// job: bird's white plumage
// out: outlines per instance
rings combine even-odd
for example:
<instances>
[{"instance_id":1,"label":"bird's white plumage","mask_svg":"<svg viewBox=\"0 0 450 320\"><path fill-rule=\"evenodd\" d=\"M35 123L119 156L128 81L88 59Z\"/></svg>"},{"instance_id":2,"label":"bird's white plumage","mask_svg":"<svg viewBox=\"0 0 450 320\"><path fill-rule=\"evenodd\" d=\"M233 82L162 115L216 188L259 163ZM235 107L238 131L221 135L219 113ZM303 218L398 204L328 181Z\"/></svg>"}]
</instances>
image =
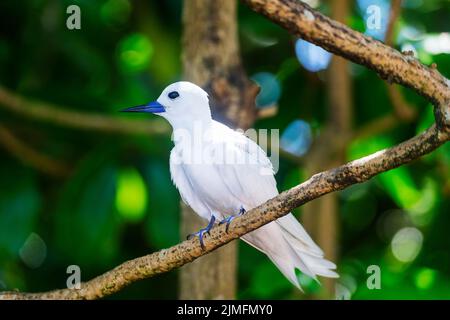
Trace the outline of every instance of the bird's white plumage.
<instances>
[{"instance_id":1,"label":"bird's white plumage","mask_svg":"<svg viewBox=\"0 0 450 320\"><path fill-rule=\"evenodd\" d=\"M222 124L211 119L207 95L202 89L188 82L178 82L165 89L158 100L168 111L162 114L171 124L174 130L175 144L170 156L170 170L172 179L183 199L201 218L208 219L213 215L219 219L238 213L241 207L248 210L253 208L276 196L278 192L273 174L272 164L262 149L255 143L242 134L235 131ZM299 287L295 272L295 268L312 277L319 275L329 277L337 277L334 264L324 259L322 250L318 247L292 214L289 214L242 237L242 239L267 255L295 286ZM175 102L168 98L167 93L177 91L179 95ZM177 131L181 131L184 138L176 139ZM191 137L186 140L186 134Z\"/></svg>"}]
</instances>

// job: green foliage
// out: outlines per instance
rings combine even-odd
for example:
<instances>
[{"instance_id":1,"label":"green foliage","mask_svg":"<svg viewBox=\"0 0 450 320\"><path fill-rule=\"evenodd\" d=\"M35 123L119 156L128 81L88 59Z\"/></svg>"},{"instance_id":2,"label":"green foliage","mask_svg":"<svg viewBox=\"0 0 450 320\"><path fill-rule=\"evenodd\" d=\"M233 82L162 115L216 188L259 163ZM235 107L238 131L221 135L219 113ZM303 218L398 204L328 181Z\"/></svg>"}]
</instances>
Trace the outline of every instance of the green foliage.
<instances>
[{"instance_id":1,"label":"green foliage","mask_svg":"<svg viewBox=\"0 0 450 320\"><path fill-rule=\"evenodd\" d=\"M112 262L119 248L118 237L120 230L120 221L114 210L114 202L116 193L117 167L110 163L105 162L95 163L88 161L78 171L63 188L61 197L55 213L55 243L60 252L66 260L85 266L95 265L106 266Z\"/></svg>"},{"instance_id":2,"label":"green foliage","mask_svg":"<svg viewBox=\"0 0 450 320\"><path fill-rule=\"evenodd\" d=\"M0 260L5 261L10 259L14 260L18 258L18 252L29 235L33 232L41 206L41 198L34 177L28 172L18 172L8 167L1 168L0 188L2 191L0 194L0 225L2 228L0 234Z\"/></svg>"},{"instance_id":3,"label":"green foliage","mask_svg":"<svg viewBox=\"0 0 450 320\"><path fill-rule=\"evenodd\" d=\"M168 165L164 165L160 162L155 161L145 165L143 172L149 187L150 211L149 217L145 223L147 241L157 248L166 247L176 244L180 240L179 233L179 197L177 192L174 187L170 184L170 174L168 170Z\"/></svg>"},{"instance_id":4,"label":"green foliage","mask_svg":"<svg viewBox=\"0 0 450 320\"><path fill-rule=\"evenodd\" d=\"M153 53L153 47L151 42L145 35L136 33L131 35L127 37L121 42L119 46L118 53L119 65L125 72L130 73L134 73L141 72L147 68Z\"/></svg>"},{"instance_id":5,"label":"green foliage","mask_svg":"<svg viewBox=\"0 0 450 320\"><path fill-rule=\"evenodd\" d=\"M132 168L122 169L118 176L117 189L115 200L116 209L121 217L128 221L135 222L141 221L145 214L148 200L146 186L138 171Z\"/></svg>"}]
</instances>

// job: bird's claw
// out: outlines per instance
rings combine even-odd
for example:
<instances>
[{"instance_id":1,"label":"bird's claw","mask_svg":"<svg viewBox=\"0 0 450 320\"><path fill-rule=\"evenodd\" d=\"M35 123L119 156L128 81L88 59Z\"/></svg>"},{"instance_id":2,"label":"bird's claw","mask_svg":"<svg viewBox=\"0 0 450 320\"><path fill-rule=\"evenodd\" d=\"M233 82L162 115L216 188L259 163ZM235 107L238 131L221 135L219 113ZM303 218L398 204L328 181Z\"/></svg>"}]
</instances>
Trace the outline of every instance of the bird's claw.
<instances>
[{"instance_id":1,"label":"bird's claw","mask_svg":"<svg viewBox=\"0 0 450 320\"><path fill-rule=\"evenodd\" d=\"M219 222L219 225L226 223L226 232L228 233L229 226L232 220L236 218L237 216L241 216L241 215L245 214L246 210L242 207L241 207L238 214L236 215L229 216L225 218Z\"/></svg>"},{"instance_id":2,"label":"bird's claw","mask_svg":"<svg viewBox=\"0 0 450 320\"><path fill-rule=\"evenodd\" d=\"M215 222L215 217L216 216L212 215L210 220L207 226L206 227L201 229L197 232L192 234L190 234L187 236L187 240L189 240L197 236L198 236L200 244L202 249L205 250L204 242L203 241L203 237L205 233L210 234L210 231L213 226Z\"/></svg>"},{"instance_id":3,"label":"bird's claw","mask_svg":"<svg viewBox=\"0 0 450 320\"><path fill-rule=\"evenodd\" d=\"M229 226L231 222L236 216L229 216L225 218L219 222L219 225L221 225L225 223L226 223L226 232L228 233Z\"/></svg>"}]
</instances>

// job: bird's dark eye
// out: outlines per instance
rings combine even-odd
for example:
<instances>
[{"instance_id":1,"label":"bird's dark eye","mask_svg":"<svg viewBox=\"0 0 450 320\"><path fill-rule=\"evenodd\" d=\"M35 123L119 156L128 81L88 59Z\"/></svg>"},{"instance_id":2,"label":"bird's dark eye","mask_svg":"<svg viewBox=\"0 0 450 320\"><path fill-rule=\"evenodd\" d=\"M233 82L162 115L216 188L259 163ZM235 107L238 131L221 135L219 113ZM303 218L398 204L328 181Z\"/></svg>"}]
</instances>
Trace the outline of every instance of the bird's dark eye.
<instances>
[{"instance_id":1,"label":"bird's dark eye","mask_svg":"<svg viewBox=\"0 0 450 320\"><path fill-rule=\"evenodd\" d=\"M168 96L171 100L172 98L172 100L177 98L178 96L179 98L179 93L177 91L173 91L169 93Z\"/></svg>"}]
</instances>

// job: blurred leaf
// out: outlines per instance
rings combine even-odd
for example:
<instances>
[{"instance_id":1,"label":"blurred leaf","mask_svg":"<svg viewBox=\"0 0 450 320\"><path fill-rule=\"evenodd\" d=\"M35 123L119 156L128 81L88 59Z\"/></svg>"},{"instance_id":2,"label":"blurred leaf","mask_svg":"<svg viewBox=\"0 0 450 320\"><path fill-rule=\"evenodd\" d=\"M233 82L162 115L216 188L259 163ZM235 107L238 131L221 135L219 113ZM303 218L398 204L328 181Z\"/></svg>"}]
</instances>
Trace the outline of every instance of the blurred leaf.
<instances>
[{"instance_id":1,"label":"blurred leaf","mask_svg":"<svg viewBox=\"0 0 450 320\"><path fill-rule=\"evenodd\" d=\"M419 198L417 200L408 210L412 217L413 222L417 225L422 226L427 225L432 219L434 214L440 198L438 186L435 180L427 177L424 181L424 185L421 189Z\"/></svg>"},{"instance_id":2,"label":"blurred leaf","mask_svg":"<svg viewBox=\"0 0 450 320\"><path fill-rule=\"evenodd\" d=\"M146 233L149 243L153 246L159 248L164 248L173 245L179 241L179 197L177 192L171 181L168 165L164 165L158 161L152 161L145 166L143 174L148 186L148 195L150 206L149 205L150 214L146 223Z\"/></svg>"},{"instance_id":3,"label":"blurred leaf","mask_svg":"<svg viewBox=\"0 0 450 320\"><path fill-rule=\"evenodd\" d=\"M307 275L303 273L298 269L295 269L296 275L301 287L305 294L312 294L317 293L321 289L321 285L319 281L314 279Z\"/></svg>"},{"instance_id":4,"label":"blurred leaf","mask_svg":"<svg viewBox=\"0 0 450 320\"><path fill-rule=\"evenodd\" d=\"M58 247L70 261L70 263L84 265L97 265L104 266L109 264L116 255L119 247L119 221L117 215L114 211L114 202L116 191L117 168L109 163L104 163L100 166L96 166L89 162L80 167L76 175L69 181L63 190L63 195L58 206L56 221L55 240Z\"/></svg>"},{"instance_id":5,"label":"blurred leaf","mask_svg":"<svg viewBox=\"0 0 450 320\"><path fill-rule=\"evenodd\" d=\"M131 11L131 3L127 0L108 0L102 5L100 13L101 18L106 24L114 26L118 26L122 25L127 22Z\"/></svg>"},{"instance_id":6,"label":"blurred leaf","mask_svg":"<svg viewBox=\"0 0 450 320\"><path fill-rule=\"evenodd\" d=\"M389 194L399 207L404 209L408 209L412 207L419 200L420 196L420 192L415 185L411 175L406 167L400 167L381 174L376 178L382 183L384 188Z\"/></svg>"},{"instance_id":7,"label":"blurred leaf","mask_svg":"<svg viewBox=\"0 0 450 320\"><path fill-rule=\"evenodd\" d=\"M363 196L351 198L344 202L341 210L342 214L343 222L348 226L349 232L357 232L361 231L370 224L373 220L376 214L377 206L376 199L372 193L364 193Z\"/></svg>"},{"instance_id":8,"label":"blurred leaf","mask_svg":"<svg viewBox=\"0 0 450 320\"><path fill-rule=\"evenodd\" d=\"M428 104L426 108L422 110L420 114L419 119L416 130L416 134L420 134L421 133L431 126L435 121L433 109L433 105Z\"/></svg>"},{"instance_id":9,"label":"blurred leaf","mask_svg":"<svg viewBox=\"0 0 450 320\"><path fill-rule=\"evenodd\" d=\"M386 136L373 136L366 138L352 141L350 145L347 149L347 159L352 160L360 158L389 147L393 145L391 139Z\"/></svg>"},{"instance_id":10,"label":"blurred leaf","mask_svg":"<svg viewBox=\"0 0 450 320\"><path fill-rule=\"evenodd\" d=\"M26 240L19 252L19 254L23 262L30 268L37 268L42 265L47 255L47 247L45 241L37 234L33 232Z\"/></svg>"},{"instance_id":11,"label":"blurred leaf","mask_svg":"<svg viewBox=\"0 0 450 320\"><path fill-rule=\"evenodd\" d=\"M250 287L254 295L254 297L263 299L271 297L285 290L292 290L292 285L268 259L256 266L255 266L250 285Z\"/></svg>"},{"instance_id":12,"label":"blurred leaf","mask_svg":"<svg viewBox=\"0 0 450 320\"><path fill-rule=\"evenodd\" d=\"M41 199L37 189L36 181L25 170L16 168L13 169L6 166L0 169L0 188L3 192L0 192L0 260L6 259L6 260L18 258L19 250L34 229L41 206Z\"/></svg>"}]
</instances>

